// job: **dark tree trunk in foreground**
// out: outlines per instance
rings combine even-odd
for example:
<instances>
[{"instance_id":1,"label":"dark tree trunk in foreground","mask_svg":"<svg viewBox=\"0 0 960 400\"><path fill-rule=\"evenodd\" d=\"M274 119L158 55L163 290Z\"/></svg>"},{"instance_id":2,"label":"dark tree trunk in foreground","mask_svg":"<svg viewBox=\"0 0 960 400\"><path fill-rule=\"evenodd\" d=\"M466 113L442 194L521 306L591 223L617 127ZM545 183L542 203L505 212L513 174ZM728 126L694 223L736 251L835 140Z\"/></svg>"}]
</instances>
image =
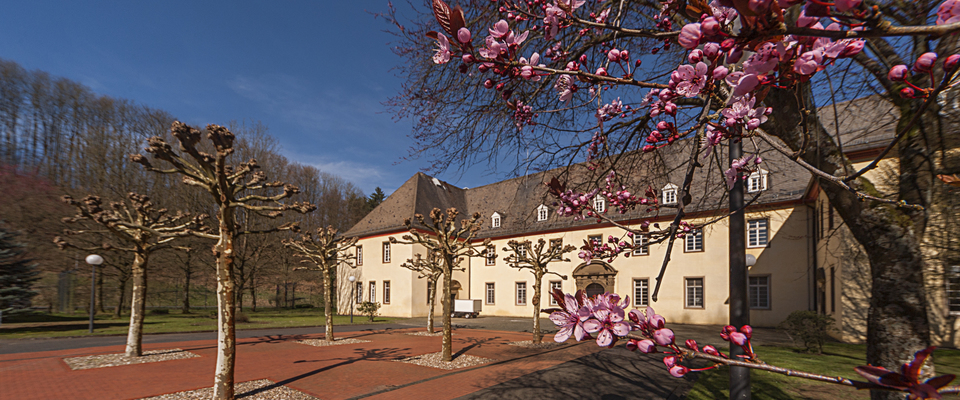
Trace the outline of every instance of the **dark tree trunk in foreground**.
<instances>
[{"instance_id":1,"label":"dark tree trunk in foreground","mask_svg":"<svg viewBox=\"0 0 960 400\"><path fill-rule=\"evenodd\" d=\"M865 249L870 261L872 285L867 324L867 363L897 371L902 363L912 359L914 353L931 345L927 314L927 302L924 285L924 267L919 240L925 227L925 212L869 201L862 201L853 193L827 180L821 180L821 187L855 238ZM801 150L805 124L809 137L801 159L831 175L842 175L849 164L832 139L823 129L816 118L803 119L802 110L813 110L809 85L803 85L799 96L792 91L772 89L764 102L773 108L773 115L763 128L785 142L793 150ZM899 145L901 178L899 192L902 199L914 204L924 204L923 199L909 199L910 193L920 193L917 183L928 173L912 156L913 150L919 140L916 127ZM872 391L871 399L898 399L903 397L903 393ZM901 107L901 130L912 114L909 108ZM850 183L858 189L872 188L871 184L862 178ZM798 104L798 97L804 100L806 104Z\"/></svg>"},{"instance_id":2,"label":"dark tree trunk in foreground","mask_svg":"<svg viewBox=\"0 0 960 400\"><path fill-rule=\"evenodd\" d=\"M136 253L132 268L133 280L130 321L125 354L128 357L138 357L142 356L142 346L143 324L145 313L145 301L147 285L146 273L147 255Z\"/></svg>"}]
</instances>

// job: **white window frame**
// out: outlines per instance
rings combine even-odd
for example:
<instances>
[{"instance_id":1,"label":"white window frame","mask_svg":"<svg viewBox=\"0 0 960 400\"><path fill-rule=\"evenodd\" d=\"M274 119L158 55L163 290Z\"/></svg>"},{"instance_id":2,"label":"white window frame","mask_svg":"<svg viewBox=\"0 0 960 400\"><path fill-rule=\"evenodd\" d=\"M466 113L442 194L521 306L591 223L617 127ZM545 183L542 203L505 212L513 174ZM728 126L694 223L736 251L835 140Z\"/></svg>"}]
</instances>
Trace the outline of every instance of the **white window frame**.
<instances>
[{"instance_id":1,"label":"white window frame","mask_svg":"<svg viewBox=\"0 0 960 400\"><path fill-rule=\"evenodd\" d=\"M677 191L678 187L671 183L669 183L662 188L661 203L664 205L673 205L677 204Z\"/></svg>"},{"instance_id":2,"label":"white window frame","mask_svg":"<svg viewBox=\"0 0 960 400\"><path fill-rule=\"evenodd\" d=\"M383 244L382 249L383 247L382 262L385 263L390 263L391 261L391 253L390 242L383 242Z\"/></svg>"},{"instance_id":3,"label":"white window frame","mask_svg":"<svg viewBox=\"0 0 960 400\"><path fill-rule=\"evenodd\" d=\"M383 283L383 304L390 304L390 297L391 293L390 292L391 288L390 281L388 280L384 280Z\"/></svg>"},{"instance_id":4,"label":"white window frame","mask_svg":"<svg viewBox=\"0 0 960 400\"><path fill-rule=\"evenodd\" d=\"M960 265L953 265L945 268L944 280L947 308L950 315L960 315Z\"/></svg>"},{"instance_id":5,"label":"white window frame","mask_svg":"<svg viewBox=\"0 0 960 400\"><path fill-rule=\"evenodd\" d=\"M593 207L596 212L600 213L604 213L606 210L605 202L605 198L598 194L593 200Z\"/></svg>"},{"instance_id":6,"label":"white window frame","mask_svg":"<svg viewBox=\"0 0 960 400\"><path fill-rule=\"evenodd\" d=\"M641 234L634 234L633 239L633 255L649 255L649 239L647 235ZM638 236L640 239L640 244L638 247L637 242Z\"/></svg>"},{"instance_id":7,"label":"white window frame","mask_svg":"<svg viewBox=\"0 0 960 400\"><path fill-rule=\"evenodd\" d=\"M765 218L757 219L747 221L747 248L760 248L768 246L769 240L769 220Z\"/></svg>"},{"instance_id":8,"label":"white window frame","mask_svg":"<svg viewBox=\"0 0 960 400\"><path fill-rule=\"evenodd\" d=\"M561 238L553 238L555 239L550 239L548 243L549 243L551 251L555 247L563 248L563 239ZM562 260L562 254L558 254L557 256L552 259L552 260L556 261L557 260Z\"/></svg>"},{"instance_id":9,"label":"white window frame","mask_svg":"<svg viewBox=\"0 0 960 400\"><path fill-rule=\"evenodd\" d=\"M363 247L362 245L358 245L357 247L356 245L356 265L358 266L362 266L363 264Z\"/></svg>"},{"instance_id":10,"label":"white window frame","mask_svg":"<svg viewBox=\"0 0 960 400\"><path fill-rule=\"evenodd\" d=\"M754 193L762 191L768 189L767 179L768 171L761 169L750 174L747 179L745 184L747 188L747 193Z\"/></svg>"},{"instance_id":11,"label":"white window frame","mask_svg":"<svg viewBox=\"0 0 960 400\"><path fill-rule=\"evenodd\" d=\"M356 284L356 303L358 304L363 302L363 282L361 281L357 281Z\"/></svg>"},{"instance_id":12,"label":"white window frame","mask_svg":"<svg viewBox=\"0 0 960 400\"><path fill-rule=\"evenodd\" d=\"M700 252L704 251L704 240L702 228L698 228L689 232L684 235L684 252ZM696 245L699 243L699 246Z\"/></svg>"},{"instance_id":13,"label":"white window frame","mask_svg":"<svg viewBox=\"0 0 960 400\"><path fill-rule=\"evenodd\" d=\"M492 266L496 265L496 250L494 245L486 246L484 253L485 265L488 266Z\"/></svg>"},{"instance_id":14,"label":"white window frame","mask_svg":"<svg viewBox=\"0 0 960 400\"><path fill-rule=\"evenodd\" d=\"M368 292L369 300L372 304L376 302L376 281L369 281L369 288Z\"/></svg>"},{"instance_id":15,"label":"white window frame","mask_svg":"<svg viewBox=\"0 0 960 400\"><path fill-rule=\"evenodd\" d=\"M549 211L548 207L542 204L541 205L537 207L537 220L538 222L547 220L549 215Z\"/></svg>"},{"instance_id":16,"label":"white window frame","mask_svg":"<svg viewBox=\"0 0 960 400\"><path fill-rule=\"evenodd\" d=\"M500 214L495 212L491 217L491 227L494 228L500 228L501 226L501 216Z\"/></svg>"},{"instance_id":17,"label":"white window frame","mask_svg":"<svg viewBox=\"0 0 960 400\"><path fill-rule=\"evenodd\" d=\"M751 275L748 279L748 299L750 309L762 309L767 310L771 308L771 282L770 275ZM763 293L760 292L762 288Z\"/></svg>"},{"instance_id":18,"label":"white window frame","mask_svg":"<svg viewBox=\"0 0 960 400\"><path fill-rule=\"evenodd\" d=\"M649 278L633 278L634 300L634 307L644 307L649 305Z\"/></svg>"},{"instance_id":19,"label":"white window frame","mask_svg":"<svg viewBox=\"0 0 960 400\"><path fill-rule=\"evenodd\" d=\"M528 254L528 246L524 243L520 243L517 247L517 254L518 258L526 258Z\"/></svg>"},{"instance_id":20,"label":"white window frame","mask_svg":"<svg viewBox=\"0 0 960 400\"><path fill-rule=\"evenodd\" d=\"M684 309L705 309L704 292L705 281L704 277L684 277ZM697 301L699 298L699 305L697 305Z\"/></svg>"},{"instance_id":21,"label":"white window frame","mask_svg":"<svg viewBox=\"0 0 960 400\"><path fill-rule=\"evenodd\" d=\"M516 301L516 305L521 306L527 305L527 293L526 286L527 288L526 282L516 282L515 287Z\"/></svg>"},{"instance_id":22,"label":"white window frame","mask_svg":"<svg viewBox=\"0 0 960 400\"><path fill-rule=\"evenodd\" d=\"M485 304L491 305L495 305L495 282L487 282L485 285Z\"/></svg>"},{"instance_id":23,"label":"white window frame","mask_svg":"<svg viewBox=\"0 0 960 400\"><path fill-rule=\"evenodd\" d=\"M549 284L550 291L549 292L551 295L549 296L550 300L550 305L554 306L559 304L556 300L552 295L552 293L553 293L555 289L560 289L562 292L562 281L550 281Z\"/></svg>"}]
</instances>

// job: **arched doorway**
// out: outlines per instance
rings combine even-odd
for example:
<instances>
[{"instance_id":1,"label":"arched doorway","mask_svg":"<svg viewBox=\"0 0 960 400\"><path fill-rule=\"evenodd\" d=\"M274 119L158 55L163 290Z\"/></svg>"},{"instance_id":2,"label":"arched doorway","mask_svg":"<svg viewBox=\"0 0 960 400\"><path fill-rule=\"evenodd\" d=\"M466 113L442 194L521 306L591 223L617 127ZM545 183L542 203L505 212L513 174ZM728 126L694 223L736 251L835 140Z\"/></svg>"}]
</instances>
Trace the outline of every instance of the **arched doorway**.
<instances>
[{"instance_id":1,"label":"arched doorway","mask_svg":"<svg viewBox=\"0 0 960 400\"><path fill-rule=\"evenodd\" d=\"M580 265L573 271L572 275L576 282L577 290L584 290L588 296L594 296L598 294L602 294L613 290L615 283L615 278L618 271L604 261L595 259Z\"/></svg>"},{"instance_id":2,"label":"arched doorway","mask_svg":"<svg viewBox=\"0 0 960 400\"><path fill-rule=\"evenodd\" d=\"M598 283L591 283L584 289L588 297L594 297L598 295L606 292L604 287Z\"/></svg>"},{"instance_id":3,"label":"arched doorway","mask_svg":"<svg viewBox=\"0 0 960 400\"><path fill-rule=\"evenodd\" d=\"M453 304L453 300L458 299L460 298L461 284L456 280L452 280L451 283L450 295L451 301L451 305Z\"/></svg>"}]
</instances>

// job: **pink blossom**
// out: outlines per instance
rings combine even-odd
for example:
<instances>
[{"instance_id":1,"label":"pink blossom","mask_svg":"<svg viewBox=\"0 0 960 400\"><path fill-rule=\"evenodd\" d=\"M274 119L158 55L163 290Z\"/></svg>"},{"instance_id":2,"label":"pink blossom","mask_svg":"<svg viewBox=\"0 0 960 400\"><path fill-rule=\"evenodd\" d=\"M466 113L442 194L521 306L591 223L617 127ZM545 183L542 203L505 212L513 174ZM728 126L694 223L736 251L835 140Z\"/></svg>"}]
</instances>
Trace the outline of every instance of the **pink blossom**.
<instances>
[{"instance_id":1,"label":"pink blossom","mask_svg":"<svg viewBox=\"0 0 960 400\"><path fill-rule=\"evenodd\" d=\"M715 36L720 33L721 28L718 20L714 17L710 16L705 19L701 22L701 30L704 36Z\"/></svg>"},{"instance_id":2,"label":"pink blossom","mask_svg":"<svg viewBox=\"0 0 960 400\"><path fill-rule=\"evenodd\" d=\"M776 68L779 62L779 55L774 44L768 42L763 44L760 48L743 63L744 72L748 74L761 75L769 72Z\"/></svg>"},{"instance_id":3,"label":"pink blossom","mask_svg":"<svg viewBox=\"0 0 960 400\"><path fill-rule=\"evenodd\" d=\"M711 60L715 60L720 54L720 46L716 43L711 42L704 45L704 49L703 51L705 56Z\"/></svg>"},{"instance_id":4,"label":"pink blossom","mask_svg":"<svg viewBox=\"0 0 960 400\"><path fill-rule=\"evenodd\" d=\"M937 60L937 54L933 52L928 52L921 55L916 61L914 65L913 69L919 73L927 73L931 71L934 64Z\"/></svg>"},{"instance_id":5,"label":"pink blossom","mask_svg":"<svg viewBox=\"0 0 960 400\"><path fill-rule=\"evenodd\" d=\"M665 328L654 331L653 335L654 339L659 345L663 346L667 346L673 344L674 340L674 333L671 329Z\"/></svg>"},{"instance_id":6,"label":"pink blossom","mask_svg":"<svg viewBox=\"0 0 960 400\"><path fill-rule=\"evenodd\" d=\"M729 336L731 343L733 343L741 346L745 345L747 341L747 336L740 332L733 332L729 334Z\"/></svg>"},{"instance_id":7,"label":"pink blossom","mask_svg":"<svg viewBox=\"0 0 960 400\"><path fill-rule=\"evenodd\" d=\"M823 61L823 51L818 49L808 51L801 54L796 61L793 68L794 72L803 75L811 75L817 72L821 69L821 64Z\"/></svg>"},{"instance_id":8,"label":"pink blossom","mask_svg":"<svg viewBox=\"0 0 960 400\"><path fill-rule=\"evenodd\" d=\"M944 62L943 67L945 71L950 71L954 70L960 61L960 54L953 54L948 57Z\"/></svg>"},{"instance_id":9,"label":"pink blossom","mask_svg":"<svg viewBox=\"0 0 960 400\"><path fill-rule=\"evenodd\" d=\"M620 54L618 49L611 49L607 54L608 59L612 62L616 62L619 61Z\"/></svg>"},{"instance_id":10,"label":"pink blossom","mask_svg":"<svg viewBox=\"0 0 960 400\"><path fill-rule=\"evenodd\" d=\"M895 81L901 81L905 80L909 73L907 65L897 65L892 67L888 73L888 79Z\"/></svg>"},{"instance_id":11,"label":"pink blossom","mask_svg":"<svg viewBox=\"0 0 960 400\"><path fill-rule=\"evenodd\" d=\"M450 61L451 56L449 42L447 38L443 34L438 34L437 39L439 49L434 52L433 61L437 64L444 64Z\"/></svg>"},{"instance_id":12,"label":"pink blossom","mask_svg":"<svg viewBox=\"0 0 960 400\"><path fill-rule=\"evenodd\" d=\"M502 50L502 45L492 36L488 36L485 40L485 47L478 50L479 54L483 57L491 59L495 59L499 57Z\"/></svg>"},{"instance_id":13,"label":"pink blossom","mask_svg":"<svg viewBox=\"0 0 960 400\"><path fill-rule=\"evenodd\" d=\"M728 84L734 88L734 93L732 94L736 97L741 97L754 90L759 84L759 78L753 74L746 74L740 71L739 71L728 74L725 80Z\"/></svg>"},{"instance_id":14,"label":"pink blossom","mask_svg":"<svg viewBox=\"0 0 960 400\"><path fill-rule=\"evenodd\" d=\"M644 339L640 340L630 340L627 344L627 349L632 351L639 350L643 353L649 354L655 352L657 347L653 341L649 339Z\"/></svg>"},{"instance_id":15,"label":"pink blossom","mask_svg":"<svg viewBox=\"0 0 960 400\"><path fill-rule=\"evenodd\" d=\"M501 38L507 35L510 31L508 22L502 19L495 23L493 27L488 30L491 36L493 36L497 38Z\"/></svg>"},{"instance_id":16,"label":"pink blossom","mask_svg":"<svg viewBox=\"0 0 960 400\"><path fill-rule=\"evenodd\" d=\"M718 20L719 23L724 24L731 22L738 17L738 13L734 7L730 6L722 6L718 0L712 0L709 5L711 9L713 17Z\"/></svg>"},{"instance_id":17,"label":"pink blossom","mask_svg":"<svg viewBox=\"0 0 960 400\"><path fill-rule=\"evenodd\" d=\"M722 134L711 125L707 125L705 132L705 139L701 147L704 153L703 158L708 157L711 153L714 146L718 145L722 138Z\"/></svg>"},{"instance_id":18,"label":"pink blossom","mask_svg":"<svg viewBox=\"0 0 960 400\"><path fill-rule=\"evenodd\" d=\"M583 322L590 318L590 310L583 306L580 299L569 294L560 295L559 290L550 294L556 299L558 304L561 306L561 310L553 312L550 316L551 321L560 329L554 337L555 342L565 342L572 334L578 342L589 336L583 328Z\"/></svg>"},{"instance_id":19,"label":"pink blossom","mask_svg":"<svg viewBox=\"0 0 960 400\"><path fill-rule=\"evenodd\" d=\"M554 85L559 94L559 101L565 102L571 99L574 91L576 90L576 86L573 82L572 78L568 75L562 75L557 78L557 82Z\"/></svg>"},{"instance_id":20,"label":"pink blossom","mask_svg":"<svg viewBox=\"0 0 960 400\"><path fill-rule=\"evenodd\" d=\"M752 11L759 14L765 13L770 9L771 0L748 0L748 8Z\"/></svg>"},{"instance_id":21,"label":"pink blossom","mask_svg":"<svg viewBox=\"0 0 960 400\"><path fill-rule=\"evenodd\" d=\"M469 43L471 40L472 36L470 30L465 27L463 27L458 30L457 34L458 36L458 40L462 43Z\"/></svg>"},{"instance_id":22,"label":"pink blossom","mask_svg":"<svg viewBox=\"0 0 960 400\"><path fill-rule=\"evenodd\" d=\"M692 23L690 24L686 24L681 30L678 41L681 46L689 50L697 47L702 36L701 27L701 23Z\"/></svg>"},{"instance_id":23,"label":"pink blossom","mask_svg":"<svg viewBox=\"0 0 960 400\"><path fill-rule=\"evenodd\" d=\"M849 10L857 7L861 4L862 0L835 0L834 2L837 10L841 12L845 12Z\"/></svg>"},{"instance_id":24,"label":"pink blossom","mask_svg":"<svg viewBox=\"0 0 960 400\"><path fill-rule=\"evenodd\" d=\"M706 85L706 81L707 65L702 62L698 62L695 66L687 64L679 67L676 69L678 81L676 85L676 93L685 97L690 98L698 96L700 92Z\"/></svg>"},{"instance_id":25,"label":"pink blossom","mask_svg":"<svg viewBox=\"0 0 960 400\"><path fill-rule=\"evenodd\" d=\"M688 57L688 61L692 64L703 61L704 56L704 52L702 50L698 49L694 49L689 53Z\"/></svg>"},{"instance_id":26,"label":"pink blossom","mask_svg":"<svg viewBox=\"0 0 960 400\"><path fill-rule=\"evenodd\" d=\"M938 17L936 21L937 25L949 24L953 23L960 22L960 0L947 0L940 4L937 14Z\"/></svg>"},{"instance_id":27,"label":"pink blossom","mask_svg":"<svg viewBox=\"0 0 960 400\"><path fill-rule=\"evenodd\" d=\"M805 14L805 10L801 10L801 12L797 19L797 23L796 23L798 27L811 27L818 23L820 18L816 17L810 17Z\"/></svg>"}]
</instances>

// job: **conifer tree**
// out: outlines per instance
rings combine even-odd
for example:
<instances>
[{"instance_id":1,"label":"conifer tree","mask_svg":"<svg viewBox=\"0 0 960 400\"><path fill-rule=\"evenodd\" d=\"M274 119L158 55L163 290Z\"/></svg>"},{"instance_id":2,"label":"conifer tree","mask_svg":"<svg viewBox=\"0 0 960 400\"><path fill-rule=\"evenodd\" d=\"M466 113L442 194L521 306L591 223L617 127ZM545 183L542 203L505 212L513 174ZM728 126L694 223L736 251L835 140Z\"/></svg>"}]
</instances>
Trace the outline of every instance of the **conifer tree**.
<instances>
[{"instance_id":1,"label":"conifer tree","mask_svg":"<svg viewBox=\"0 0 960 400\"><path fill-rule=\"evenodd\" d=\"M38 293L30 289L34 281L39 279L35 264L30 259L24 258L24 246L16 240L14 234L0 227L0 312L8 314L20 313L28 310L31 304L31 298Z\"/></svg>"}]
</instances>

